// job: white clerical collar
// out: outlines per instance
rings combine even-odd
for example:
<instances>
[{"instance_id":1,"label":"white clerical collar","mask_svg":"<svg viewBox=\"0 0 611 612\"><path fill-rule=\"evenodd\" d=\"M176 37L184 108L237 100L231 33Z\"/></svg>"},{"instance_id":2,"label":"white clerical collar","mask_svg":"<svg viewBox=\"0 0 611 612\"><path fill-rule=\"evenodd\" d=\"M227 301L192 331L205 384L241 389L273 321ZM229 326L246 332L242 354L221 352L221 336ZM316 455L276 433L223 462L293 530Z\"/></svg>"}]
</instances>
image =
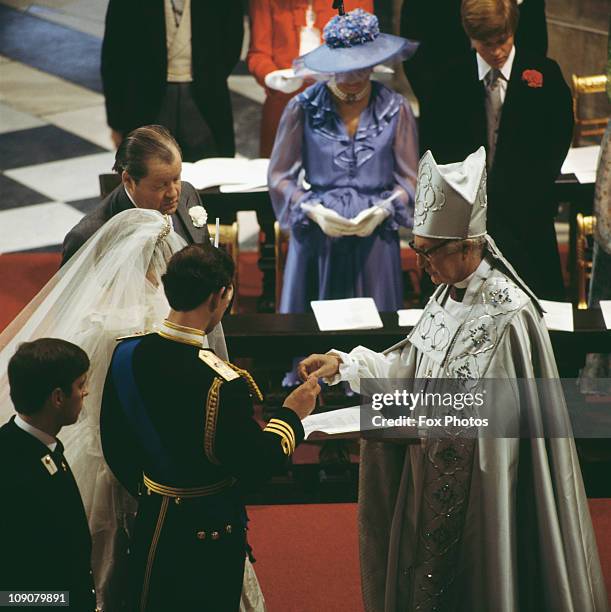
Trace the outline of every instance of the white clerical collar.
<instances>
[{"instance_id":1,"label":"white clerical collar","mask_svg":"<svg viewBox=\"0 0 611 612\"><path fill-rule=\"evenodd\" d=\"M199 347L200 349L203 345L205 336L204 332L195 328L180 325L164 319L164 322L155 326L155 330L157 334L167 339Z\"/></svg>"},{"instance_id":2,"label":"white clerical collar","mask_svg":"<svg viewBox=\"0 0 611 612\"><path fill-rule=\"evenodd\" d=\"M57 446L57 442L56 438L45 432L35 427L23 419L18 415L16 415L14 421L17 426L24 431L36 438L53 452Z\"/></svg>"},{"instance_id":3,"label":"white clerical collar","mask_svg":"<svg viewBox=\"0 0 611 612\"><path fill-rule=\"evenodd\" d=\"M506 81L509 81L512 67L515 56L515 45L513 45L507 60L500 71ZM476 53L479 80L482 80L492 68L480 55L479 53Z\"/></svg>"},{"instance_id":4,"label":"white clerical collar","mask_svg":"<svg viewBox=\"0 0 611 612\"><path fill-rule=\"evenodd\" d=\"M473 278L477 275L481 276L485 276L491 267L490 263L484 258L483 258L478 266L473 273L461 281L454 283L455 288L463 289L467 287Z\"/></svg>"}]
</instances>

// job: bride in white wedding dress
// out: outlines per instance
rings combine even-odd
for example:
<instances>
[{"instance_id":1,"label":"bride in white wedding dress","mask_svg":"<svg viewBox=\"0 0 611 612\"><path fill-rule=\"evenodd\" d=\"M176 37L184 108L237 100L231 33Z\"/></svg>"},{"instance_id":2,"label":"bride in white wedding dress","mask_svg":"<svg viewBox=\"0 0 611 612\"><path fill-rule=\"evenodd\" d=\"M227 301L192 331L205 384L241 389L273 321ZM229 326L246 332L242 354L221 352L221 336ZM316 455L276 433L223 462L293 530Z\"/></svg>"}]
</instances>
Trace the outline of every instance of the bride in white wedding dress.
<instances>
[{"instance_id":1,"label":"bride in white wedding dress","mask_svg":"<svg viewBox=\"0 0 611 612\"><path fill-rule=\"evenodd\" d=\"M154 210L132 209L114 216L61 268L6 329L0 335L0 422L5 422L13 414L6 371L8 361L20 343L43 337L63 338L80 346L89 354L91 366L88 378L89 393L77 423L62 430L61 437L66 449L65 453L79 487L89 522L93 545L92 564L98 595L98 604L104 612L115 612L123 609L130 523L137 503L115 479L104 460L100 444L99 421L101 399L108 366L118 337L151 330L164 319L169 311L160 280L170 256L186 245L183 239L172 231L167 217ZM264 600L254 571L247 558L240 611L265 611ZM222 328L220 324L206 339L220 357L227 359L227 352Z\"/></svg>"}]
</instances>

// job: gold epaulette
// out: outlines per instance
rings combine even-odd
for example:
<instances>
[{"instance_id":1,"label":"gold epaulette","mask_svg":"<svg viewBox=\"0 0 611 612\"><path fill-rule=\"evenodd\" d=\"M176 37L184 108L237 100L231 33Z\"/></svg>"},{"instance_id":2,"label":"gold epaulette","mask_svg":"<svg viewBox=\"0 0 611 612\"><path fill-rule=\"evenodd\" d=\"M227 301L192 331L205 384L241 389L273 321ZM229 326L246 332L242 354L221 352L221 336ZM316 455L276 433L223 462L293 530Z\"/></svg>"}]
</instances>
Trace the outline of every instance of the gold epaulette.
<instances>
[{"instance_id":1,"label":"gold epaulette","mask_svg":"<svg viewBox=\"0 0 611 612\"><path fill-rule=\"evenodd\" d=\"M256 397L259 402L263 402L263 395L260 389L251 374L246 370L240 368L231 363L227 362L228 365L238 374L245 379L252 394Z\"/></svg>"},{"instance_id":2,"label":"gold epaulette","mask_svg":"<svg viewBox=\"0 0 611 612\"><path fill-rule=\"evenodd\" d=\"M143 330L145 331L140 331L136 332L116 338L116 341L121 341L126 339L138 337L150 334L152 332L148 330Z\"/></svg>"},{"instance_id":3,"label":"gold epaulette","mask_svg":"<svg viewBox=\"0 0 611 612\"><path fill-rule=\"evenodd\" d=\"M211 351L203 349L199 351L199 359L205 363L210 367L224 380L228 382L241 377L245 379L251 392L259 401L263 401L263 395L258 386L249 372L229 362L223 360Z\"/></svg>"},{"instance_id":4,"label":"gold epaulette","mask_svg":"<svg viewBox=\"0 0 611 612\"><path fill-rule=\"evenodd\" d=\"M264 429L264 431L273 433L277 435L281 438L281 443L284 454L288 456L292 455L296 447L296 441L294 432L291 426L283 420L276 418L272 418Z\"/></svg>"},{"instance_id":5,"label":"gold epaulette","mask_svg":"<svg viewBox=\"0 0 611 612\"><path fill-rule=\"evenodd\" d=\"M235 371L228 362L226 362L220 358L213 352L209 350L201 349L198 355L200 360L205 363L219 375L224 380L228 382L236 379L240 377L240 374Z\"/></svg>"},{"instance_id":6,"label":"gold epaulette","mask_svg":"<svg viewBox=\"0 0 611 612\"><path fill-rule=\"evenodd\" d=\"M205 414L204 451L206 456L211 463L219 465L219 461L215 454L215 440L219 407L221 385L226 381L230 381L243 377L247 383L251 392L256 396L259 401L263 401L263 395L249 372L221 359L211 351L199 350L199 358L216 372L219 376L215 376L207 395ZM294 434L289 426L285 424L292 434L292 453L295 447ZM286 454L290 454L285 450L283 445Z\"/></svg>"}]
</instances>

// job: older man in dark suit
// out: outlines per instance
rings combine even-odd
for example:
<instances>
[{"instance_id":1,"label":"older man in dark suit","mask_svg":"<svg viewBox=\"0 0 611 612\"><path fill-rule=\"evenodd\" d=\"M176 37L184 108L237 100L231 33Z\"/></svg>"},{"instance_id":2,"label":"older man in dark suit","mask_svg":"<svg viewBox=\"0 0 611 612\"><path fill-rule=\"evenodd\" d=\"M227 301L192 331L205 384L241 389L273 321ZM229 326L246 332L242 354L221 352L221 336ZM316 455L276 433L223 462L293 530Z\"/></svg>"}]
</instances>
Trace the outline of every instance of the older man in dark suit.
<instances>
[{"instance_id":1,"label":"older man in dark suit","mask_svg":"<svg viewBox=\"0 0 611 612\"><path fill-rule=\"evenodd\" d=\"M430 149L437 163L451 163L484 145L487 151L489 228L501 250L538 297L549 299L564 299L564 291L554 223L557 207L553 192L555 182L571 142L573 123L571 95L558 66L553 60L514 45L514 36L518 19L518 9L515 0L462 0L462 21L474 50L450 63L438 78L430 100L422 109L420 142L423 150Z\"/></svg>"},{"instance_id":2,"label":"older man in dark suit","mask_svg":"<svg viewBox=\"0 0 611 612\"><path fill-rule=\"evenodd\" d=\"M96 598L91 569L91 539L82 500L70 468L63 455L63 445L56 437L62 427L76 422L87 393L88 356L80 347L60 339L43 338L32 342L23 343L8 363L10 394L17 414L0 428L0 485L5 493L0 508L0 590L17 592L32 591L43 593L63 591L68 593L47 602L56 606L69 601L69 609L85 612L96 610Z\"/></svg>"},{"instance_id":3,"label":"older man in dark suit","mask_svg":"<svg viewBox=\"0 0 611 612\"><path fill-rule=\"evenodd\" d=\"M201 207L201 201L197 192L190 184L180 180L182 164L181 149L165 127L152 125L136 129L121 143L116 155L114 169L121 176L121 184L116 188L91 212L84 217L65 237L62 250L62 265L107 221L116 214L133 207L153 209L170 216L174 230L189 243L201 243L209 239L207 225L201 222L201 216L193 218L190 209L197 206Z\"/></svg>"}]
</instances>

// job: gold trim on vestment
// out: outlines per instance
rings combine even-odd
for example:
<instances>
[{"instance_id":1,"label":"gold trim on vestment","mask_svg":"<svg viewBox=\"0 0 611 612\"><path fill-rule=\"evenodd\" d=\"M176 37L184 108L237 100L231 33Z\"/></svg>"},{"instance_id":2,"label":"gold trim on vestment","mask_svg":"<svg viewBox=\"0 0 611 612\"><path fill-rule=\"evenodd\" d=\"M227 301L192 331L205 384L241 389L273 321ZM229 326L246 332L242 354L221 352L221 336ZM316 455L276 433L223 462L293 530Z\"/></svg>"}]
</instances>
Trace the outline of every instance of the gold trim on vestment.
<instances>
[{"instance_id":1,"label":"gold trim on vestment","mask_svg":"<svg viewBox=\"0 0 611 612\"><path fill-rule=\"evenodd\" d=\"M179 498L192 498L203 497L213 495L223 490L231 487L236 481L232 478L227 478L214 484L197 487L181 488L158 484L143 473L143 480L144 484L150 491L168 497Z\"/></svg>"},{"instance_id":2,"label":"gold trim on vestment","mask_svg":"<svg viewBox=\"0 0 611 612\"><path fill-rule=\"evenodd\" d=\"M162 501L155 530L150 546L140 600L140 612L145 612L148 596L150 579L152 572L152 568L155 560L156 550L169 503L169 497L164 497Z\"/></svg>"},{"instance_id":3,"label":"gold trim on vestment","mask_svg":"<svg viewBox=\"0 0 611 612\"><path fill-rule=\"evenodd\" d=\"M223 382L222 378L215 377L208 392L205 410L204 452L210 462L216 465L220 465L220 461L216 457L214 453L215 439L218 414L220 392L220 388Z\"/></svg>"}]
</instances>

